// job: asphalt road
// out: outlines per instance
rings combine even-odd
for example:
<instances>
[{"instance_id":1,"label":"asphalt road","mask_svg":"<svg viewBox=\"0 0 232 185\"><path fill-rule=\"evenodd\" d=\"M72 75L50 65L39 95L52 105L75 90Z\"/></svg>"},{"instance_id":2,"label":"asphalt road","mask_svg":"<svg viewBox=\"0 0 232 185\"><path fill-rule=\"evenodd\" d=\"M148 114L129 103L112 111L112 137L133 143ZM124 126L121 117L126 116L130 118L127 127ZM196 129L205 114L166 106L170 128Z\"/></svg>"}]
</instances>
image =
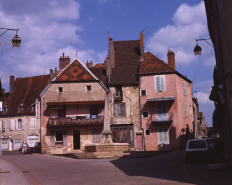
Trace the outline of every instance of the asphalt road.
<instances>
[{"instance_id":1,"label":"asphalt road","mask_svg":"<svg viewBox=\"0 0 232 185\"><path fill-rule=\"evenodd\" d=\"M21 184L43 184L48 185L79 184L83 185L88 184L100 185L105 184L113 184L117 185L126 184L171 184L212 184L210 183L202 183L207 180L199 169L197 168L205 166L190 165L186 166L183 151L179 151L157 156L151 158L121 159L91 159L81 160L48 155L36 154L28 155L30 154L20 154L16 152L11 153L7 152L3 152L3 154L0 158L0 185ZM199 180L198 175L204 176ZM190 170L191 175L188 174Z\"/></svg>"}]
</instances>

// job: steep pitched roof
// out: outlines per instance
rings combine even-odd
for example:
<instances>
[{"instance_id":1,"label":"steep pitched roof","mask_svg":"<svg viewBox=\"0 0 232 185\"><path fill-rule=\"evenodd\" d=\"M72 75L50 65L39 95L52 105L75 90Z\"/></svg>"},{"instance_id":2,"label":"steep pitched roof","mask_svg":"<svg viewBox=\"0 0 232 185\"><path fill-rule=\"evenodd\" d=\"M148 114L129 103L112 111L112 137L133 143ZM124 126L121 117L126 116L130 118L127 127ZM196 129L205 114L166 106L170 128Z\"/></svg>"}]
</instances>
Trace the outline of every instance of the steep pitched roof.
<instances>
[{"instance_id":1,"label":"steep pitched roof","mask_svg":"<svg viewBox=\"0 0 232 185\"><path fill-rule=\"evenodd\" d=\"M98 80L94 74L86 67L80 62L76 59L66 67L53 81L54 82L68 82L66 81L73 82L77 82L90 81L94 81Z\"/></svg>"},{"instance_id":2,"label":"steep pitched roof","mask_svg":"<svg viewBox=\"0 0 232 185\"><path fill-rule=\"evenodd\" d=\"M139 82L138 74L140 62L140 41L138 40L131 40L129 41L114 41L115 61L115 66L112 70L112 74L110 76L109 85L121 85L138 84Z\"/></svg>"},{"instance_id":3,"label":"steep pitched roof","mask_svg":"<svg viewBox=\"0 0 232 185\"><path fill-rule=\"evenodd\" d=\"M35 99L40 99L39 95L41 92L46 86L50 81L50 75L43 75L39 76L30 77L22 78L16 78L15 82L15 86L10 102L7 102L7 106L9 109L6 115L4 116L21 115L31 115L36 114L31 112L31 106L34 102L35 104ZM18 108L20 104L24 105L24 110L22 113L18 113Z\"/></svg>"},{"instance_id":4,"label":"steep pitched roof","mask_svg":"<svg viewBox=\"0 0 232 185\"><path fill-rule=\"evenodd\" d=\"M175 69L174 69L162 60L161 60L157 57L152 54L153 53L148 52L146 53L145 54L145 60L142 61L140 67L139 73L142 74L158 72L162 72L175 71Z\"/></svg>"},{"instance_id":5,"label":"steep pitched roof","mask_svg":"<svg viewBox=\"0 0 232 185\"><path fill-rule=\"evenodd\" d=\"M96 67L96 64L95 67L90 67L88 68L98 79L102 81L105 86L107 86L107 79L105 73L106 75L106 67Z\"/></svg>"}]
</instances>

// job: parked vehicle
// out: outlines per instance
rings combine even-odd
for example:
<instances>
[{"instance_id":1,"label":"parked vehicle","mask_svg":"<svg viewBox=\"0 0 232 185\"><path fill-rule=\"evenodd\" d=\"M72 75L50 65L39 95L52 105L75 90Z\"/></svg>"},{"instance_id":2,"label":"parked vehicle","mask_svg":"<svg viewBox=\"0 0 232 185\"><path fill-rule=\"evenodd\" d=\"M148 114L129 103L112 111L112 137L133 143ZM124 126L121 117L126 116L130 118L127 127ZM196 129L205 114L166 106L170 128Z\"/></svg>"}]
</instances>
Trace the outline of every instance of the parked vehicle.
<instances>
[{"instance_id":1,"label":"parked vehicle","mask_svg":"<svg viewBox=\"0 0 232 185\"><path fill-rule=\"evenodd\" d=\"M41 150L41 142L36 142L35 145L35 152L39 152L40 154Z\"/></svg>"},{"instance_id":2,"label":"parked vehicle","mask_svg":"<svg viewBox=\"0 0 232 185\"><path fill-rule=\"evenodd\" d=\"M30 148L28 144L24 141L23 145L20 146L19 151L20 151L25 154L30 152Z\"/></svg>"},{"instance_id":3,"label":"parked vehicle","mask_svg":"<svg viewBox=\"0 0 232 185\"><path fill-rule=\"evenodd\" d=\"M188 140L187 143L186 147L185 154L186 163L189 163L191 161L196 161L209 162L214 156L214 142L213 138L205 138L201 139L196 139Z\"/></svg>"}]
</instances>

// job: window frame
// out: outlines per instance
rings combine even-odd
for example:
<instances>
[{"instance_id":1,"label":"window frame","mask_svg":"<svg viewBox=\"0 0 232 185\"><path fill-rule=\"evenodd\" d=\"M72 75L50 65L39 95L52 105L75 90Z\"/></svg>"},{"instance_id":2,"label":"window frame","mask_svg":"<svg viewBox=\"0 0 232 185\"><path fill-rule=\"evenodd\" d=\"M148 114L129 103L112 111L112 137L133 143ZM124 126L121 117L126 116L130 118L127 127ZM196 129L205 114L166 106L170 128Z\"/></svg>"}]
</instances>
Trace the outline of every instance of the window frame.
<instances>
[{"instance_id":1,"label":"window frame","mask_svg":"<svg viewBox=\"0 0 232 185\"><path fill-rule=\"evenodd\" d=\"M151 134L151 130L149 129L145 129L145 134L146 136L150 136ZM147 131L149 131L149 134L147 134Z\"/></svg>"},{"instance_id":2,"label":"window frame","mask_svg":"<svg viewBox=\"0 0 232 185\"><path fill-rule=\"evenodd\" d=\"M188 117L188 103L184 103L185 116L186 117Z\"/></svg>"},{"instance_id":3,"label":"window frame","mask_svg":"<svg viewBox=\"0 0 232 185\"><path fill-rule=\"evenodd\" d=\"M158 144L170 144L169 137L169 132L167 127L158 127L158 131L157 129L158 133L157 136L158 134ZM163 135L164 131L165 130L166 130L167 136L167 141L163 141L164 142L160 141L160 133L162 133L162 139L164 140L164 133ZM162 131L163 132L160 132L160 128Z\"/></svg>"},{"instance_id":4,"label":"window frame","mask_svg":"<svg viewBox=\"0 0 232 185\"><path fill-rule=\"evenodd\" d=\"M86 89L88 93L89 92L93 90L92 89L91 85L86 85Z\"/></svg>"},{"instance_id":5,"label":"window frame","mask_svg":"<svg viewBox=\"0 0 232 185\"><path fill-rule=\"evenodd\" d=\"M119 103L114 103L113 106L113 117L126 117L127 115L126 106L126 102L123 102ZM123 104L125 108L122 108ZM124 112L121 111L125 110L124 111ZM116 107L116 111L115 109Z\"/></svg>"},{"instance_id":6,"label":"window frame","mask_svg":"<svg viewBox=\"0 0 232 185\"><path fill-rule=\"evenodd\" d=\"M143 111L142 113L142 117L145 118L149 118L149 112L147 111ZM147 113L147 117L144 117L144 113Z\"/></svg>"},{"instance_id":7,"label":"window frame","mask_svg":"<svg viewBox=\"0 0 232 185\"><path fill-rule=\"evenodd\" d=\"M63 87L58 87L58 92L61 93L63 92Z\"/></svg>"},{"instance_id":8,"label":"window frame","mask_svg":"<svg viewBox=\"0 0 232 185\"><path fill-rule=\"evenodd\" d=\"M166 82L165 84L166 80L165 82L165 76L164 75L160 75L158 76L154 76L155 80L155 91L158 92L165 92L166 90L166 84L165 86ZM158 78L159 80L160 81L157 80ZM163 79L163 83L162 81ZM163 84L163 88L162 86Z\"/></svg>"},{"instance_id":9,"label":"window frame","mask_svg":"<svg viewBox=\"0 0 232 185\"><path fill-rule=\"evenodd\" d=\"M145 89L141 89L140 94L142 96L147 96L147 90ZM146 92L145 93L145 95L143 95L142 91Z\"/></svg>"},{"instance_id":10,"label":"window frame","mask_svg":"<svg viewBox=\"0 0 232 185\"><path fill-rule=\"evenodd\" d=\"M36 118L31 118L30 121L30 129L36 129ZM33 120L33 121L32 122L32 120Z\"/></svg>"}]
</instances>

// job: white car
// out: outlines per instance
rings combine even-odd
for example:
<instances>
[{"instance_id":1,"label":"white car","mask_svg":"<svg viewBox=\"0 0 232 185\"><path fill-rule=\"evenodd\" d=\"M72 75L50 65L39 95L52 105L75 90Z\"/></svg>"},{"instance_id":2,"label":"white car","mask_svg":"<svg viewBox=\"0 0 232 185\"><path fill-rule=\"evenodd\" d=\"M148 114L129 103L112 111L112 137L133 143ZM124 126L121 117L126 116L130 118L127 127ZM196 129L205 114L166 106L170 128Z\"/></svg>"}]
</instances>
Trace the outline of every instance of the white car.
<instances>
[{"instance_id":1,"label":"white car","mask_svg":"<svg viewBox=\"0 0 232 185\"><path fill-rule=\"evenodd\" d=\"M213 156L214 142L213 138L204 138L202 139L196 139L188 140L186 146L185 155L186 163L188 163L191 161L203 161L207 162Z\"/></svg>"}]
</instances>

